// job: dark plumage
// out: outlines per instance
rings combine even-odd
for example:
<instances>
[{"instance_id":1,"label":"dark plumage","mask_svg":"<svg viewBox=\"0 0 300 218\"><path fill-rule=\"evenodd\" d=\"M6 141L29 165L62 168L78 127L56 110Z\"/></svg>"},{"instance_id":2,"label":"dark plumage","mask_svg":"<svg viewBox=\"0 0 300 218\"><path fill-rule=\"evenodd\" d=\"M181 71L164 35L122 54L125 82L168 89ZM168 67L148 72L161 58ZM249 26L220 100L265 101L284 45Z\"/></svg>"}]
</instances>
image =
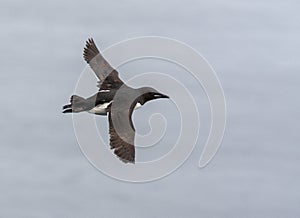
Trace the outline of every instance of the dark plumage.
<instances>
[{"instance_id":1,"label":"dark plumage","mask_svg":"<svg viewBox=\"0 0 300 218\"><path fill-rule=\"evenodd\" d=\"M114 153L119 157L119 159L126 163L135 163L135 150L134 145L135 129L131 118L134 109L142 105L151 100L162 98L169 98L168 96L160 93L156 90L150 87L146 87L135 89L128 86L119 78L118 73L104 58L100 53L92 38L87 40L83 55L85 60L93 70L98 78L98 83L99 91L91 97L85 99L85 98L75 95L71 96L70 100L70 104L63 106L63 113L76 113L85 111L99 115L108 115L109 123L110 145L111 149L114 149Z\"/></svg>"}]
</instances>

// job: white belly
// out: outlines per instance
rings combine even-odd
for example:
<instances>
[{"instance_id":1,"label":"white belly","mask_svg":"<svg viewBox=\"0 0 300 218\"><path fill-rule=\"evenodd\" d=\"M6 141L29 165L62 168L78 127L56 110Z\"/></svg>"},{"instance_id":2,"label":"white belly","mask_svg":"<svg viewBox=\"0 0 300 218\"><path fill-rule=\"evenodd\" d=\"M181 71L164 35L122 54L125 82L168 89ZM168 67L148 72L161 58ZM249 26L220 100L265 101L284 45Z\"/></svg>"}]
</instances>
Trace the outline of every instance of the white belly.
<instances>
[{"instance_id":1,"label":"white belly","mask_svg":"<svg viewBox=\"0 0 300 218\"><path fill-rule=\"evenodd\" d=\"M107 110L106 112L107 107L112 103L110 102L106 103L103 104L99 105L98 105L87 112L94 114L101 115L107 115ZM141 107L142 105L139 103L137 103L134 109L137 109Z\"/></svg>"}]
</instances>

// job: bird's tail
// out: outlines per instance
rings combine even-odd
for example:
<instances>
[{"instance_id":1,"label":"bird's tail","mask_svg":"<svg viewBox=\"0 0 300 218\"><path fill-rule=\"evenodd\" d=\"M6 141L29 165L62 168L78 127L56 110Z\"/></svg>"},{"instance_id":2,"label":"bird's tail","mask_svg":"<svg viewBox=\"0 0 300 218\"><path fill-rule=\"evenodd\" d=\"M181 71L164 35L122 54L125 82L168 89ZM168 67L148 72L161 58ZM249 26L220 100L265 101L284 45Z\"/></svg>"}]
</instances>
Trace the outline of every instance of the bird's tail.
<instances>
[{"instance_id":1,"label":"bird's tail","mask_svg":"<svg viewBox=\"0 0 300 218\"><path fill-rule=\"evenodd\" d=\"M88 110L89 108L88 106L85 98L76 95L72 95L70 99L70 104L68 104L63 106L63 113L76 113Z\"/></svg>"}]
</instances>

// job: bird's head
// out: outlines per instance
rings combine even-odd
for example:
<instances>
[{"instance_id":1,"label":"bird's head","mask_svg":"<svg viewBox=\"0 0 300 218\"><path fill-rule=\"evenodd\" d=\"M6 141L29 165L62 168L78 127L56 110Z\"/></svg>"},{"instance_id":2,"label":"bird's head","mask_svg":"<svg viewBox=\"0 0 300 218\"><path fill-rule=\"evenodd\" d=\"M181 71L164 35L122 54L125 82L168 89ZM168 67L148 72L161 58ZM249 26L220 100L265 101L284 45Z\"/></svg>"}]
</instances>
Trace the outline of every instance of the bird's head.
<instances>
[{"instance_id":1,"label":"bird's head","mask_svg":"<svg viewBox=\"0 0 300 218\"><path fill-rule=\"evenodd\" d=\"M139 89L140 95L140 99L139 101L142 105L148 101L161 98L168 98L170 97L166 95L161 93L155 89L150 87L144 87Z\"/></svg>"}]
</instances>

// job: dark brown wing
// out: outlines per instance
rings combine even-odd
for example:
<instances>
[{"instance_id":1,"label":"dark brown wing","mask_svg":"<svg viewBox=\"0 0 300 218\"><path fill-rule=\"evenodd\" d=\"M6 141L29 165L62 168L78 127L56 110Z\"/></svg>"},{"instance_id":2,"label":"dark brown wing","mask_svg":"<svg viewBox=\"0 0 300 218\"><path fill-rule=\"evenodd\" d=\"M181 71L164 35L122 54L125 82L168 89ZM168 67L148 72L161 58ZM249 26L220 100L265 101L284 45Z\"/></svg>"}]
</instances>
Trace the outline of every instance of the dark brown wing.
<instances>
[{"instance_id":1,"label":"dark brown wing","mask_svg":"<svg viewBox=\"0 0 300 218\"><path fill-rule=\"evenodd\" d=\"M135 130L133 125L132 118L131 119L133 109L126 109L121 106L111 110L109 114L109 127L110 141L110 145L111 149L114 149L114 153L118 156L120 160L126 163L135 163L135 150L134 146ZM113 106L110 108L114 108Z\"/></svg>"},{"instance_id":2,"label":"dark brown wing","mask_svg":"<svg viewBox=\"0 0 300 218\"><path fill-rule=\"evenodd\" d=\"M106 78L104 81L98 81L97 87L99 87L99 90L103 90L118 89L124 84L122 80L118 77L118 72L115 70L113 70Z\"/></svg>"},{"instance_id":3,"label":"dark brown wing","mask_svg":"<svg viewBox=\"0 0 300 218\"><path fill-rule=\"evenodd\" d=\"M119 78L118 73L104 58L100 53L95 43L92 38L91 38L86 41L86 47L85 45L83 56L87 63L88 63L95 73L99 80L98 83L98 87L102 90L112 89L116 88L117 89L123 85L123 81Z\"/></svg>"}]
</instances>

